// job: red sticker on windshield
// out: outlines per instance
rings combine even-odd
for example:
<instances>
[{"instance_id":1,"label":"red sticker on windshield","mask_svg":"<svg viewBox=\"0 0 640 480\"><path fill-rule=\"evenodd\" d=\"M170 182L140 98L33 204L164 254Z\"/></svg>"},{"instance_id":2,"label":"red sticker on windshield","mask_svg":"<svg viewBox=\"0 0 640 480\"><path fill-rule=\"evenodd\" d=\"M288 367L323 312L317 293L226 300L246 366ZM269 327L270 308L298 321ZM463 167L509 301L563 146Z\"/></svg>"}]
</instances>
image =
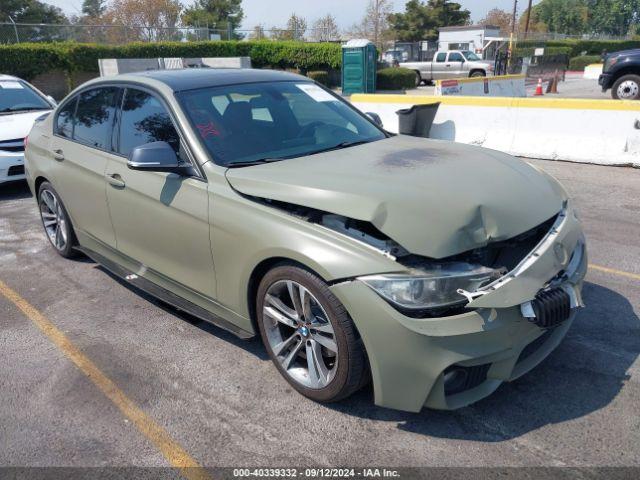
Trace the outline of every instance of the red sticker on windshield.
<instances>
[{"instance_id":1,"label":"red sticker on windshield","mask_svg":"<svg viewBox=\"0 0 640 480\"><path fill-rule=\"evenodd\" d=\"M217 130L215 124L212 122L210 122L206 124L197 124L196 126L198 129L202 138L207 138L209 135L218 136L220 135L219 131Z\"/></svg>"}]
</instances>

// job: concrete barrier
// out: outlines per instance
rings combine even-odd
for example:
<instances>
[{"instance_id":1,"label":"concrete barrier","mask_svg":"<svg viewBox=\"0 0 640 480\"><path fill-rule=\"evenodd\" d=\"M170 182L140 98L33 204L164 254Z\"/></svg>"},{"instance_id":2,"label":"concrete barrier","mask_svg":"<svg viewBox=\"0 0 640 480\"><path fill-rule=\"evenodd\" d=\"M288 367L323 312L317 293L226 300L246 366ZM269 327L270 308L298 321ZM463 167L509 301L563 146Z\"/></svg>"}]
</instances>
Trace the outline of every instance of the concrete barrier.
<instances>
[{"instance_id":1,"label":"concrete barrier","mask_svg":"<svg viewBox=\"0 0 640 480\"><path fill-rule=\"evenodd\" d=\"M603 71L603 64L593 64L586 66L584 72L584 78L587 79L592 79L597 80L602 73Z\"/></svg>"},{"instance_id":2,"label":"concrete barrier","mask_svg":"<svg viewBox=\"0 0 640 480\"><path fill-rule=\"evenodd\" d=\"M167 69L177 69L198 67L217 68L251 68L251 61L250 57L211 57L193 58L168 57L164 58L149 58L133 59L129 58L121 59L98 59L100 76L110 76L118 74L138 72L150 70Z\"/></svg>"},{"instance_id":3,"label":"concrete barrier","mask_svg":"<svg viewBox=\"0 0 640 480\"><path fill-rule=\"evenodd\" d=\"M361 94L350 97L352 102L360 111L377 113L388 131L398 133L398 117L395 111L412 105L442 102L429 136L434 138L481 146L525 157L614 165L640 165L640 102L629 101L533 98L442 97L398 95L373 95Z\"/></svg>"},{"instance_id":4,"label":"concrete barrier","mask_svg":"<svg viewBox=\"0 0 640 480\"><path fill-rule=\"evenodd\" d=\"M503 75L505 76L464 78L459 79L439 80L436 81L435 96L474 96L497 97L526 97L525 80L525 75Z\"/></svg>"}]
</instances>

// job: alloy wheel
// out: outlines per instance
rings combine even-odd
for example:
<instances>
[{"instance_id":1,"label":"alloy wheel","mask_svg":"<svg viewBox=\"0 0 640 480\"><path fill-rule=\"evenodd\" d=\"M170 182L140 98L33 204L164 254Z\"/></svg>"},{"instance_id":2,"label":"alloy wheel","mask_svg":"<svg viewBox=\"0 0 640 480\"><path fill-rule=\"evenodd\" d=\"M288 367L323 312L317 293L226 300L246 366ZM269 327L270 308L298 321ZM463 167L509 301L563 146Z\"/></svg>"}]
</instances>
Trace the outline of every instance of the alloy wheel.
<instances>
[{"instance_id":1,"label":"alloy wheel","mask_svg":"<svg viewBox=\"0 0 640 480\"><path fill-rule=\"evenodd\" d=\"M333 327L324 308L312 293L302 285L292 280L281 280L272 284L264 296L262 321L270 349L282 368L290 378L304 387L312 389L322 389L332 381L337 371L338 348Z\"/></svg>"},{"instance_id":2,"label":"alloy wheel","mask_svg":"<svg viewBox=\"0 0 640 480\"><path fill-rule=\"evenodd\" d=\"M68 227L64 213L61 204L54 193L49 190L45 189L41 191L39 204L42 221L47 235L50 241L55 248L60 251L64 250L67 244L69 238Z\"/></svg>"}]
</instances>

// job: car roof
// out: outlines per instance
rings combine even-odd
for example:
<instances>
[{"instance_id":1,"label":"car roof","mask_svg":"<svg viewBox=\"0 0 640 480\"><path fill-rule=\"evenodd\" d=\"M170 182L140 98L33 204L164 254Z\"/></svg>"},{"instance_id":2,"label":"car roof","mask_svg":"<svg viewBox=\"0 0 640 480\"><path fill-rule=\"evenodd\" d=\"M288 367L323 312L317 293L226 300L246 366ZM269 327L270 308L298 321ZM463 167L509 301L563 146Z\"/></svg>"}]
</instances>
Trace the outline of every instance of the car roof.
<instances>
[{"instance_id":1,"label":"car roof","mask_svg":"<svg viewBox=\"0 0 640 480\"><path fill-rule=\"evenodd\" d=\"M155 70L126 74L126 78L152 79L163 83L174 91L179 91L218 86L248 83L283 81L311 81L307 77L287 72L271 70L226 68L222 69L210 68L189 68L173 70ZM107 78L111 80L116 80L118 76Z\"/></svg>"},{"instance_id":2,"label":"car roof","mask_svg":"<svg viewBox=\"0 0 640 480\"><path fill-rule=\"evenodd\" d=\"M0 80L21 80L17 77L13 76L4 74L0 74Z\"/></svg>"}]
</instances>

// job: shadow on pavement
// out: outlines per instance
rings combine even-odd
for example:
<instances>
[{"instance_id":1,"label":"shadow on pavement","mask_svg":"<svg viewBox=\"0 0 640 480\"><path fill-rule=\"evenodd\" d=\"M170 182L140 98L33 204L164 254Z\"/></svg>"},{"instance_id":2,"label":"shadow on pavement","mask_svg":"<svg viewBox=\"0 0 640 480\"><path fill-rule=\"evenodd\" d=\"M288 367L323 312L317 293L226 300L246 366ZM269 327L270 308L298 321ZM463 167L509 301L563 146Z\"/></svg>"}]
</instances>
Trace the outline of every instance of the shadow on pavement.
<instances>
[{"instance_id":1,"label":"shadow on pavement","mask_svg":"<svg viewBox=\"0 0 640 480\"><path fill-rule=\"evenodd\" d=\"M98 268L118 283L166 312L179 318L189 323L203 331L213 335L223 340L252 354L261 360L267 361L270 360L261 342L259 336L246 340L241 339L235 335L219 327L174 307L151 295L137 288L128 282L115 275L100 265L96 264L96 268ZM92 262L94 261L85 256L80 256L78 260Z\"/></svg>"},{"instance_id":2,"label":"shadow on pavement","mask_svg":"<svg viewBox=\"0 0 640 480\"><path fill-rule=\"evenodd\" d=\"M606 406L616 397L628 379L627 371L640 353L640 321L628 300L610 289L587 282L583 293L588 308L580 312L567 336L558 348L534 370L514 382L504 384L491 396L471 406L455 411L424 410L418 414L394 411L373 406L371 387L351 398L328 407L343 413L369 419L397 422L399 429L419 434L451 439L498 442L515 438L548 424L554 424L585 416Z\"/></svg>"},{"instance_id":3,"label":"shadow on pavement","mask_svg":"<svg viewBox=\"0 0 640 480\"><path fill-rule=\"evenodd\" d=\"M28 198L32 197L31 193L25 180L21 181L9 182L4 184L0 184L0 201L11 200L16 200L21 199Z\"/></svg>"}]
</instances>

